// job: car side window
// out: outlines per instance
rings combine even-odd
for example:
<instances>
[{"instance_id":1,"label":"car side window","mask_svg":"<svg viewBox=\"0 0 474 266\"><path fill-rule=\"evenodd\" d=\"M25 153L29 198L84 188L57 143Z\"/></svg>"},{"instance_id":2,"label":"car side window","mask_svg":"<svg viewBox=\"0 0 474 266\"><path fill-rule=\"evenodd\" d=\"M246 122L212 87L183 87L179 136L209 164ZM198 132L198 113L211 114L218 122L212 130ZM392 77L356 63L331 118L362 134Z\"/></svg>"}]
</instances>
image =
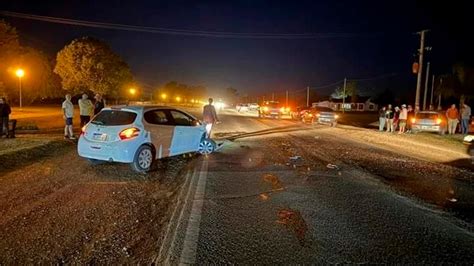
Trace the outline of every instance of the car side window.
<instances>
[{"instance_id":1,"label":"car side window","mask_svg":"<svg viewBox=\"0 0 474 266\"><path fill-rule=\"evenodd\" d=\"M175 125L180 126L192 126L194 121L192 118L185 114L181 112L175 110L171 110L170 112L172 117L173 117L175 124Z\"/></svg>"},{"instance_id":2,"label":"car side window","mask_svg":"<svg viewBox=\"0 0 474 266\"><path fill-rule=\"evenodd\" d=\"M144 114L144 118L147 123L158 125L170 125L170 122L164 110L152 110L150 111L149 111Z\"/></svg>"}]
</instances>

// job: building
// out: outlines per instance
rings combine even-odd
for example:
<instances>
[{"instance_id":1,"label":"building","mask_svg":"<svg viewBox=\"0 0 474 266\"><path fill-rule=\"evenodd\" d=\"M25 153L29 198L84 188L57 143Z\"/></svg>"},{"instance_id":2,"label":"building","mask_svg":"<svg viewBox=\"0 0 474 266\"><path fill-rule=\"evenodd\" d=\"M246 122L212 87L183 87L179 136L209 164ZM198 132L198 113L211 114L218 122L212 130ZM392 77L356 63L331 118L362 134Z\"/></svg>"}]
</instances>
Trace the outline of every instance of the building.
<instances>
[{"instance_id":1,"label":"building","mask_svg":"<svg viewBox=\"0 0 474 266\"><path fill-rule=\"evenodd\" d=\"M336 111L341 111L344 109L346 111L361 111L359 112L368 111L378 111L378 105L372 102L371 101L371 97L357 97L357 101L353 103L351 101L351 97L348 97L345 101L343 109L343 100L341 99L332 99L324 101L317 102L312 104L313 107L319 106L322 107L328 107Z\"/></svg>"}]
</instances>

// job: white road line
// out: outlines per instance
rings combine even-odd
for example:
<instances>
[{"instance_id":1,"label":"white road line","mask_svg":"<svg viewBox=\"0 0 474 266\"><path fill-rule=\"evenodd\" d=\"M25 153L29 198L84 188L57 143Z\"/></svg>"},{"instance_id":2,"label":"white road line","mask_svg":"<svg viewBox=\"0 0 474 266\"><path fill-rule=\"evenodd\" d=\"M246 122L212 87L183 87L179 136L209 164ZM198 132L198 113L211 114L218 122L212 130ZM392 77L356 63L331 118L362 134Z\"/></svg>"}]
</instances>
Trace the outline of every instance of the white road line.
<instances>
[{"instance_id":1,"label":"white road line","mask_svg":"<svg viewBox=\"0 0 474 266\"><path fill-rule=\"evenodd\" d=\"M174 247L176 241L177 233L179 226L181 222L186 203L189 201L190 196L193 186L193 180L196 173L196 169L194 168L192 175L190 170L187 174L184 185L189 182L187 189L182 189L179 194L177 200L176 206L170 218L165 235L161 244L157 259L155 261L158 265L165 261L165 264L169 264L170 254ZM165 246L167 246L168 240L171 236L171 243L169 248L165 250ZM179 208L180 209L179 216L177 217ZM177 223L173 224L176 219ZM176 228L172 228L175 224ZM186 196L183 198L185 192ZM183 204L180 203L184 200ZM171 231L174 230L174 232Z\"/></svg>"},{"instance_id":2,"label":"white road line","mask_svg":"<svg viewBox=\"0 0 474 266\"><path fill-rule=\"evenodd\" d=\"M204 201L208 167L208 160L203 160L197 186L191 211L185 236L183 247L180 258L179 264L195 264L196 260L197 247L199 235L200 226L202 209Z\"/></svg>"}]
</instances>

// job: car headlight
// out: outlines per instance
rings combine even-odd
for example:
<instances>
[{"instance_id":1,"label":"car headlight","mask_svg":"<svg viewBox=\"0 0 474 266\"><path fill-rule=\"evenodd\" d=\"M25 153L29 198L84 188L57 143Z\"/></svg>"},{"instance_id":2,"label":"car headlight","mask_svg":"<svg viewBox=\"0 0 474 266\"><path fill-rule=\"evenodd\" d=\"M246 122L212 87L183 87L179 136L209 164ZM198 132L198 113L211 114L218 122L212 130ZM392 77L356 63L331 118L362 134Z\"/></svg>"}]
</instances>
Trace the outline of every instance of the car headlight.
<instances>
[{"instance_id":1,"label":"car headlight","mask_svg":"<svg viewBox=\"0 0 474 266\"><path fill-rule=\"evenodd\" d=\"M267 112L269 110L268 107L263 107L263 111Z\"/></svg>"},{"instance_id":2,"label":"car headlight","mask_svg":"<svg viewBox=\"0 0 474 266\"><path fill-rule=\"evenodd\" d=\"M336 114L334 117L336 119L340 118L338 117L340 116Z\"/></svg>"},{"instance_id":3,"label":"car headlight","mask_svg":"<svg viewBox=\"0 0 474 266\"><path fill-rule=\"evenodd\" d=\"M417 121L415 120L417 119L413 118L411 120L412 123L415 123Z\"/></svg>"}]
</instances>

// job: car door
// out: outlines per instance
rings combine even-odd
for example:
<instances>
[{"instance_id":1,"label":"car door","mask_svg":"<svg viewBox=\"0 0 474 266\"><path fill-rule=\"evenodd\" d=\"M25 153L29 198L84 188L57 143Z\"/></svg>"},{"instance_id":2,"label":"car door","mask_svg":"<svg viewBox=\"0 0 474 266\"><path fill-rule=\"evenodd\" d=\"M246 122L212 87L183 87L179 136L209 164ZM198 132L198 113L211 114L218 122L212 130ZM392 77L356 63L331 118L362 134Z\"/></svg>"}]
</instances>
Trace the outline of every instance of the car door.
<instances>
[{"instance_id":1,"label":"car door","mask_svg":"<svg viewBox=\"0 0 474 266\"><path fill-rule=\"evenodd\" d=\"M143 122L145 129L149 132L150 136L150 142L154 145L156 150L156 154L155 158L160 159L166 157L172 156L171 148L174 131L174 126L173 121L170 115L168 110L158 109L154 109L152 110L147 110L144 114L143 118Z\"/></svg>"},{"instance_id":2,"label":"car door","mask_svg":"<svg viewBox=\"0 0 474 266\"><path fill-rule=\"evenodd\" d=\"M171 146L171 150L173 154L178 154L197 151L200 142L202 137L205 132L204 127L198 123L196 119L185 113L178 110L170 110L171 118L172 116L175 125L173 138Z\"/></svg>"}]
</instances>

